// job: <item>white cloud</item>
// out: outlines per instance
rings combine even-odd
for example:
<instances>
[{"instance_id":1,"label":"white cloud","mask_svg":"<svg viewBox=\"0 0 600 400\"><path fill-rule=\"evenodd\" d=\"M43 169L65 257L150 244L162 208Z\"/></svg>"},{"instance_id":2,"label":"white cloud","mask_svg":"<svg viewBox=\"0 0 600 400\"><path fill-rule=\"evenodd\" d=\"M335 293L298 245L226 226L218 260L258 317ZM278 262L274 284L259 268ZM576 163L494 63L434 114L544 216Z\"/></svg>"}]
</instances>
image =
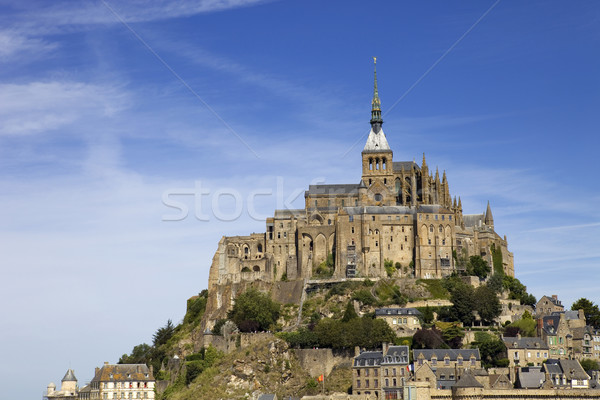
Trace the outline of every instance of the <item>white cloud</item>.
<instances>
[{"instance_id":1,"label":"white cloud","mask_svg":"<svg viewBox=\"0 0 600 400\"><path fill-rule=\"evenodd\" d=\"M15 59L24 57L31 58L39 58L58 47L57 43L52 43L40 38L30 37L24 34L14 31L8 30L0 31L0 62L14 61Z\"/></svg>"},{"instance_id":2,"label":"white cloud","mask_svg":"<svg viewBox=\"0 0 600 400\"><path fill-rule=\"evenodd\" d=\"M129 94L116 86L92 84L77 82L66 82L53 81L49 82L32 82L24 84L0 84L0 135L24 135L52 131L72 123L81 121L85 117L110 117L127 107L129 103Z\"/></svg>"}]
</instances>

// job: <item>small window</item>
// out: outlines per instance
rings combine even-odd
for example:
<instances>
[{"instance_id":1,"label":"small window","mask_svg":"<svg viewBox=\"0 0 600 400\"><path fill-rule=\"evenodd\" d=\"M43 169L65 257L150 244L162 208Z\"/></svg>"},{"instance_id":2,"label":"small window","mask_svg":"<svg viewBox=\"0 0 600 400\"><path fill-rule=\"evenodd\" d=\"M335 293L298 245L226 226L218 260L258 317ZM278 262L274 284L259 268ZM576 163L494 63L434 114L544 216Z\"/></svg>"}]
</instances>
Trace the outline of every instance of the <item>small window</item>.
<instances>
[{"instance_id":1,"label":"small window","mask_svg":"<svg viewBox=\"0 0 600 400\"><path fill-rule=\"evenodd\" d=\"M435 218L436 222L438 220L438 216L436 213Z\"/></svg>"},{"instance_id":2,"label":"small window","mask_svg":"<svg viewBox=\"0 0 600 400\"><path fill-rule=\"evenodd\" d=\"M353 222L354 221L353 216L354 215L349 215L349 222ZM352 229L354 229L353 227Z\"/></svg>"},{"instance_id":3,"label":"small window","mask_svg":"<svg viewBox=\"0 0 600 400\"><path fill-rule=\"evenodd\" d=\"M375 216L372 216L372 221L375 221Z\"/></svg>"},{"instance_id":4,"label":"small window","mask_svg":"<svg viewBox=\"0 0 600 400\"><path fill-rule=\"evenodd\" d=\"M351 229L351 233L354 234L355 232L355 230L353 226Z\"/></svg>"},{"instance_id":5,"label":"small window","mask_svg":"<svg viewBox=\"0 0 600 400\"><path fill-rule=\"evenodd\" d=\"M378 193L374 195L375 202L376 201L382 201L383 198L381 194Z\"/></svg>"}]
</instances>

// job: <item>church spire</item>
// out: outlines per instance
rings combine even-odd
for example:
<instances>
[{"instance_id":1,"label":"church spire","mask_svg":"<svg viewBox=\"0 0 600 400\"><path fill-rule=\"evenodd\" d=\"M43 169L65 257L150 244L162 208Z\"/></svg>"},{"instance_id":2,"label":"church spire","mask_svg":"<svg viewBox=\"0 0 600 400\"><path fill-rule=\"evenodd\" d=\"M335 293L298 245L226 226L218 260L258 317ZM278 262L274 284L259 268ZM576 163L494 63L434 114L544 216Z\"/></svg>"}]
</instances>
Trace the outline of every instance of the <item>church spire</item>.
<instances>
[{"instance_id":1,"label":"church spire","mask_svg":"<svg viewBox=\"0 0 600 400\"><path fill-rule=\"evenodd\" d=\"M372 125L372 129L376 134L381 130L381 126L383 122L381 115L381 103L378 94L377 80L376 67L376 57L374 57L374 92L372 102L372 107L370 124Z\"/></svg>"}]
</instances>

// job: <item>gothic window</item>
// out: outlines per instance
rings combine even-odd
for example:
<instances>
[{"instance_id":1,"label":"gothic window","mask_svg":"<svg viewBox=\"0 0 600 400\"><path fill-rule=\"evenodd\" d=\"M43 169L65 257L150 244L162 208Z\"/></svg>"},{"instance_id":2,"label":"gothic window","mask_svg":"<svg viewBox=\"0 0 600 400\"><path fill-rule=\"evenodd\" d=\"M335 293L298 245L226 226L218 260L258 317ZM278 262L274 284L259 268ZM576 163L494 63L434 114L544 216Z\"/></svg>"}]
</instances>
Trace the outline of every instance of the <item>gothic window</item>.
<instances>
[{"instance_id":1,"label":"gothic window","mask_svg":"<svg viewBox=\"0 0 600 400\"><path fill-rule=\"evenodd\" d=\"M429 231L431 232L429 233L433 233L434 232L434 228L433 225L430 225Z\"/></svg>"},{"instance_id":2,"label":"gothic window","mask_svg":"<svg viewBox=\"0 0 600 400\"><path fill-rule=\"evenodd\" d=\"M380 169L380 161L377 157L375 160L375 169L378 170Z\"/></svg>"},{"instance_id":3,"label":"gothic window","mask_svg":"<svg viewBox=\"0 0 600 400\"><path fill-rule=\"evenodd\" d=\"M373 159L371 158L369 158L369 170L373 170Z\"/></svg>"},{"instance_id":4,"label":"gothic window","mask_svg":"<svg viewBox=\"0 0 600 400\"><path fill-rule=\"evenodd\" d=\"M383 158L383 170L386 170L387 168L387 162L386 158Z\"/></svg>"},{"instance_id":5,"label":"gothic window","mask_svg":"<svg viewBox=\"0 0 600 400\"><path fill-rule=\"evenodd\" d=\"M439 229L439 233L442 233L443 232L443 228L440 224Z\"/></svg>"}]
</instances>

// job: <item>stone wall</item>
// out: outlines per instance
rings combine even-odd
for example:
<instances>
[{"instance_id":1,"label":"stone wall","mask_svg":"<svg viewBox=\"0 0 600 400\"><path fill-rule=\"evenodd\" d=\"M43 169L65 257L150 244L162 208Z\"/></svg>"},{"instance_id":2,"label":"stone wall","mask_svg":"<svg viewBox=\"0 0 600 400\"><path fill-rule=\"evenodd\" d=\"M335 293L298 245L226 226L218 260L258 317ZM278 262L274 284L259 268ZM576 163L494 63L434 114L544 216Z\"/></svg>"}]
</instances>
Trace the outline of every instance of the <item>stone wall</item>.
<instances>
[{"instance_id":1,"label":"stone wall","mask_svg":"<svg viewBox=\"0 0 600 400\"><path fill-rule=\"evenodd\" d=\"M302 368L308 372L311 377L317 377L322 374L326 376L330 374L334 367L339 366L352 367L353 354L341 352L334 353L331 349L296 349L295 352Z\"/></svg>"}]
</instances>

